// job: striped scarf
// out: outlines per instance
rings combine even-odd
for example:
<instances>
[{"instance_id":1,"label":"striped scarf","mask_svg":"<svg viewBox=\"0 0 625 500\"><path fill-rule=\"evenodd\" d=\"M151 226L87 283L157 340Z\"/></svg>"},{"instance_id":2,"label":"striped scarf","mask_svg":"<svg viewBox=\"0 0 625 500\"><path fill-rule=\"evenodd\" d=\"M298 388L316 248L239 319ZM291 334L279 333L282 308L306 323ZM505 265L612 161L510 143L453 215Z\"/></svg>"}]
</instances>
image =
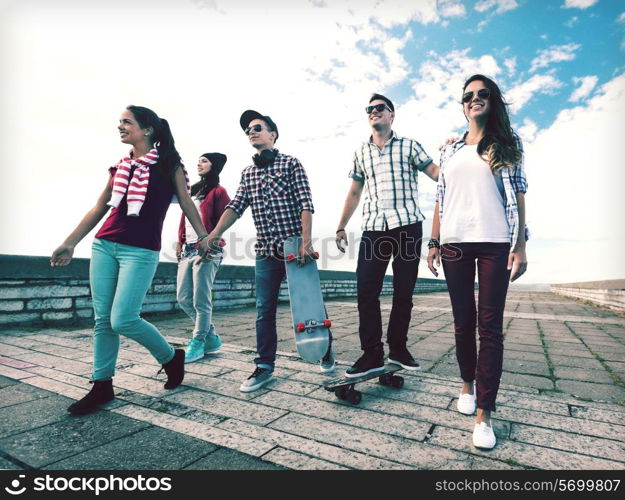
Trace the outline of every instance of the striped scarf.
<instances>
[{"instance_id":1,"label":"striped scarf","mask_svg":"<svg viewBox=\"0 0 625 500\"><path fill-rule=\"evenodd\" d=\"M107 205L116 208L125 195L127 194L128 216L138 216L145 200L149 184L150 167L158 162L159 156L157 149L153 148L146 154L138 158L133 159L129 156L122 158L113 168L117 169L113 179L113 188L111 198ZM187 192L190 192L190 183L186 169L182 166L185 177ZM178 201L175 194L172 199L173 204ZM136 167L133 173L131 178L132 167Z\"/></svg>"}]
</instances>

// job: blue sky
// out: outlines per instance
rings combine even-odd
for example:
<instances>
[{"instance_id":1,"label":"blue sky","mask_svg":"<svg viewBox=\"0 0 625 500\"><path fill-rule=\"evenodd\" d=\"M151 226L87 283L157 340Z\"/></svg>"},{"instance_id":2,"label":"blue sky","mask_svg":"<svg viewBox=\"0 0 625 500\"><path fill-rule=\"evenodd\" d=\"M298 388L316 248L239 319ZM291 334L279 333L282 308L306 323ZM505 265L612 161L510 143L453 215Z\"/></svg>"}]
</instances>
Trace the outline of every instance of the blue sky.
<instances>
[{"instance_id":1,"label":"blue sky","mask_svg":"<svg viewBox=\"0 0 625 500\"><path fill-rule=\"evenodd\" d=\"M350 181L347 177L354 149L370 134L363 109L373 91L387 94L396 104L395 131L418 140L437 162L439 145L448 137L462 132L466 124L458 102L464 79L474 73L484 73L497 81L510 102L512 124L523 139L526 153L528 222L533 236L528 245L529 268L524 280L527 284L625 278L622 248L625 237L625 217L621 193L625 180L621 148L625 107L625 3L614 0L124 0L89 1L0 0L1 58L3 70L0 156L7 174L0 188L0 224L7 235L0 241L0 253L49 255L93 204L106 182L106 168L126 153L115 129L120 112L130 103L151 107L170 122L177 144L192 178L196 177L196 158L205 151L222 151L230 157L220 179L232 195L253 152L237 124L242 111L251 107L271 116L281 128L277 148L299 158L308 172L316 208L313 230L326 269L354 270L357 241L360 231L360 208L349 223L350 254L340 257L332 241ZM225 264L252 265L252 255L247 251L256 233L248 213L232 229ZM424 177L420 181L420 205L425 215L424 234L430 234L435 184ZM172 260L179 210L172 206L164 227L162 260ZM76 256L89 257L91 234L77 247ZM430 277L424 264L419 275Z\"/></svg>"}]
</instances>

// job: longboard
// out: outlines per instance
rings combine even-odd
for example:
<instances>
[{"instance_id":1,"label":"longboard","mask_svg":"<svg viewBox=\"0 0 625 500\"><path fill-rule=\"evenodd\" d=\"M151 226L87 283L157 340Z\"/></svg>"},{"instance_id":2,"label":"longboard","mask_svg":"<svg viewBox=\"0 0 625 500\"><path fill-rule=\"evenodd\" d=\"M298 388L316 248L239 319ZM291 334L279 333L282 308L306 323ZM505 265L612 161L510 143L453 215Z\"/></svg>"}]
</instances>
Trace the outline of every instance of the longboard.
<instances>
[{"instance_id":1,"label":"longboard","mask_svg":"<svg viewBox=\"0 0 625 500\"><path fill-rule=\"evenodd\" d=\"M323 382L323 386L326 390L335 394L337 398L348 401L355 405L359 404L362 396L361 392L354 389L356 384L376 378L378 378L380 384L400 389L404 384L404 378L393 374L396 372L403 369L400 365L390 364L386 364L383 370L355 377L343 377L337 378Z\"/></svg>"},{"instance_id":2,"label":"longboard","mask_svg":"<svg viewBox=\"0 0 625 500\"><path fill-rule=\"evenodd\" d=\"M303 359L310 362L317 362L321 360L328 350L329 344L331 322L328 318L324 304L317 265L314 259L302 266L298 265L296 258L302 237L289 237L284 242L285 263L296 348Z\"/></svg>"}]
</instances>

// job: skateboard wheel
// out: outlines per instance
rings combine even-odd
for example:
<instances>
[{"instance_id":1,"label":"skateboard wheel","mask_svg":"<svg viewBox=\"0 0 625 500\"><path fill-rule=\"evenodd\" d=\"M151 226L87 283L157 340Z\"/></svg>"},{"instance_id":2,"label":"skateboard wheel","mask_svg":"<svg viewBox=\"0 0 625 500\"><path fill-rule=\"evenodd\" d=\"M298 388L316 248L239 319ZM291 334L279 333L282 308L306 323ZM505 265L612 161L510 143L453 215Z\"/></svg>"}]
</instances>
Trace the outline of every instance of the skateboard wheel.
<instances>
[{"instance_id":1,"label":"skateboard wheel","mask_svg":"<svg viewBox=\"0 0 625 500\"><path fill-rule=\"evenodd\" d=\"M318 252L314 252L313 255L313 259L316 260L319 258L319 254Z\"/></svg>"},{"instance_id":2,"label":"skateboard wheel","mask_svg":"<svg viewBox=\"0 0 625 500\"><path fill-rule=\"evenodd\" d=\"M304 323L300 322L301 323L297 323L296 328L297 332L301 333L305 331L306 327Z\"/></svg>"},{"instance_id":3,"label":"skateboard wheel","mask_svg":"<svg viewBox=\"0 0 625 500\"><path fill-rule=\"evenodd\" d=\"M331 320L327 319L324 319L323 322L323 326L326 328L330 328L331 326Z\"/></svg>"},{"instance_id":4,"label":"skateboard wheel","mask_svg":"<svg viewBox=\"0 0 625 500\"><path fill-rule=\"evenodd\" d=\"M404 378L400 376L393 376L391 379L391 386L394 388L399 389L403 387L404 385Z\"/></svg>"},{"instance_id":5,"label":"skateboard wheel","mask_svg":"<svg viewBox=\"0 0 625 500\"><path fill-rule=\"evenodd\" d=\"M385 386L389 386L392 384L391 375L387 373L388 374L381 375L379 378L379 383Z\"/></svg>"},{"instance_id":6,"label":"skateboard wheel","mask_svg":"<svg viewBox=\"0 0 625 500\"><path fill-rule=\"evenodd\" d=\"M295 255L291 253L290 252L287 256L287 260L290 262L291 262L295 260Z\"/></svg>"},{"instance_id":7,"label":"skateboard wheel","mask_svg":"<svg viewBox=\"0 0 625 500\"><path fill-rule=\"evenodd\" d=\"M347 387L341 387L334 390L334 392L336 397L342 400L345 400L347 397Z\"/></svg>"},{"instance_id":8,"label":"skateboard wheel","mask_svg":"<svg viewBox=\"0 0 625 500\"><path fill-rule=\"evenodd\" d=\"M351 390L353 391L350 391L347 397L347 399L350 403L354 405L358 405L361 401L362 397L362 393L356 390Z\"/></svg>"}]
</instances>

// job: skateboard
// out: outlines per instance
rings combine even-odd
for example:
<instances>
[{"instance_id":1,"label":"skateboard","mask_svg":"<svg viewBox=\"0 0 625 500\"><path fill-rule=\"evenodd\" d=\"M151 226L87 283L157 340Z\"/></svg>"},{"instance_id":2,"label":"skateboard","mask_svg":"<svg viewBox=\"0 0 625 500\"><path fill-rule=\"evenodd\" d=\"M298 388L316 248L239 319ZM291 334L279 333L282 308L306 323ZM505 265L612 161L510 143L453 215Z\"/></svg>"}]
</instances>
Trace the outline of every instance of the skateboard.
<instances>
[{"instance_id":1,"label":"skateboard","mask_svg":"<svg viewBox=\"0 0 625 500\"><path fill-rule=\"evenodd\" d=\"M289 237L284 242L285 263L296 348L303 359L310 362L319 362L328 351L331 322L328 318L323 299L317 266L315 259L299 267L296 258L302 237ZM316 253L314 259L319 258Z\"/></svg>"},{"instance_id":2,"label":"skateboard","mask_svg":"<svg viewBox=\"0 0 625 500\"><path fill-rule=\"evenodd\" d=\"M359 404L362 396L361 392L354 389L356 384L378 377L380 384L398 389L403 387L404 383L404 378L393 373L403 369L401 366L393 364L387 364L382 371L375 372L365 375L354 377L343 377L330 380L323 382L323 386L326 390L335 394L337 398L347 401L355 405Z\"/></svg>"}]
</instances>

